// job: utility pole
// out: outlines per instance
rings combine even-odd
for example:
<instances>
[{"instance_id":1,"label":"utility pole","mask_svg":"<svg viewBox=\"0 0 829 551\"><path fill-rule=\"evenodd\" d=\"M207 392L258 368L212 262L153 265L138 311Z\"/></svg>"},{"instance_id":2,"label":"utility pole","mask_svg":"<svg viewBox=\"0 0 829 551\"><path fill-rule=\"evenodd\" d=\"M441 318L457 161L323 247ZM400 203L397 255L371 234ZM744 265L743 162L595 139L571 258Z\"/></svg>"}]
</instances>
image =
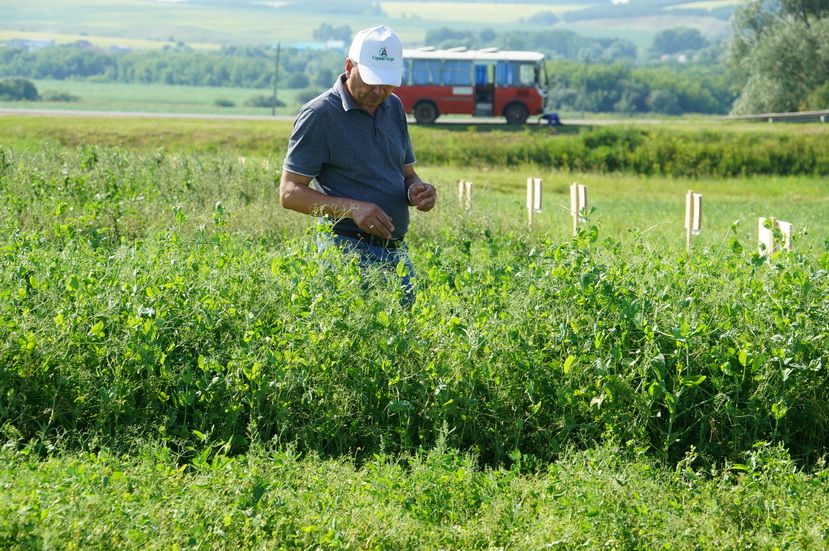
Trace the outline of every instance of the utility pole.
<instances>
[{"instance_id":1,"label":"utility pole","mask_svg":"<svg viewBox=\"0 0 829 551\"><path fill-rule=\"evenodd\" d=\"M278 74L280 51L280 43L277 43L276 47L276 51L274 69L273 93L272 104L272 116L275 116L276 107L277 103L277 90Z\"/></svg>"},{"instance_id":2,"label":"utility pole","mask_svg":"<svg viewBox=\"0 0 829 551\"><path fill-rule=\"evenodd\" d=\"M588 71L589 57L590 55L589 50L586 50L584 56L584 68L583 85L582 108L582 119L585 119L586 115L586 106L588 102Z\"/></svg>"}]
</instances>

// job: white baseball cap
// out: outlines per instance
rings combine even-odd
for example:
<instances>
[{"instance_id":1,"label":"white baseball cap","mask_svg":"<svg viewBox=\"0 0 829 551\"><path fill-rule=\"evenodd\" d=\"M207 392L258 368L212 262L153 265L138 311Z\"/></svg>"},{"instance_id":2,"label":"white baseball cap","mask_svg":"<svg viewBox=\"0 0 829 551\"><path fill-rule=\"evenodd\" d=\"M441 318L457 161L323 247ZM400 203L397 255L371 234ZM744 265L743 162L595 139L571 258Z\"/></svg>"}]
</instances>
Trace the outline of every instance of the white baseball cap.
<instances>
[{"instance_id":1,"label":"white baseball cap","mask_svg":"<svg viewBox=\"0 0 829 551\"><path fill-rule=\"evenodd\" d=\"M358 71L362 81L370 85L386 85L397 86L401 85L403 64L402 55L402 44L395 32L383 25L360 30L355 36L348 52L348 57L359 65Z\"/></svg>"}]
</instances>

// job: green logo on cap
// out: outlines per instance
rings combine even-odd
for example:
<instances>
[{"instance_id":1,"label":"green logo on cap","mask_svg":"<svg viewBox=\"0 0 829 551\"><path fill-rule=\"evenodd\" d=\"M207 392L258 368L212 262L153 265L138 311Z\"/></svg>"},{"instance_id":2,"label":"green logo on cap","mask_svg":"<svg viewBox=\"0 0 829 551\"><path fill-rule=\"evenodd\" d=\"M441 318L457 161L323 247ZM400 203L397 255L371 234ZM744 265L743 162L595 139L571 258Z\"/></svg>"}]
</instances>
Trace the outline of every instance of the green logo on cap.
<instances>
[{"instance_id":1,"label":"green logo on cap","mask_svg":"<svg viewBox=\"0 0 829 551\"><path fill-rule=\"evenodd\" d=\"M388 56L386 47L382 47L379 51L377 55L372 56L372 59L378 61L386 61L393 62L394 58Z\"/></svg>"}]
</instances>

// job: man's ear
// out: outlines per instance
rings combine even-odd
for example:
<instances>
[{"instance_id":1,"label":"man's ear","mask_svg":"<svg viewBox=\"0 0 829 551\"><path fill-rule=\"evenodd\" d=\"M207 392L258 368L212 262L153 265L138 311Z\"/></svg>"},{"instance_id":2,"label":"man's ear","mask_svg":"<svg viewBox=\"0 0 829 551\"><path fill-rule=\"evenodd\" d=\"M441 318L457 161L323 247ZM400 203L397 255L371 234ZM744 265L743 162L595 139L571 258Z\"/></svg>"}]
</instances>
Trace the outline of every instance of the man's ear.
<instances>
[{"instance_id":1,"label":"man's ear","mask_svg":"<svg viewBox=\"0 0 829 551\"><path fill-rule=\"evenodd\" d=\"M347 78L351 76L351 72L357 64L352 60L350 58L346 58L345 61L345 73Z\"/></svg>"}]
</instances>

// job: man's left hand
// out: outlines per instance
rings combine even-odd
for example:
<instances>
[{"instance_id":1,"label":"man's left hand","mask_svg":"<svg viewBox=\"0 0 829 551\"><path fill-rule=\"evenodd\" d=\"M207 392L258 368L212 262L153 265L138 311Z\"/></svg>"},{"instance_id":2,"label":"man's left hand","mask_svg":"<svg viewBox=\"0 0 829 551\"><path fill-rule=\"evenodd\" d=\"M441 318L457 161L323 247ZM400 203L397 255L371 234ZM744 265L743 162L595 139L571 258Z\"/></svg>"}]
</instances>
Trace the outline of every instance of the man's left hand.
<instances>
[{"instance_id":1,"label":"man's left hand","mask_svg":"<svg viewBox=\"0 0 829 551\"><path fill-rule=\"evenodd\" d=\"M418 182L411 185L408 190L408 198L411 204L421 211L425 212L430 210L435 206L437 196L435 187L428 183Z\"/></svg>"}]
</instances>

